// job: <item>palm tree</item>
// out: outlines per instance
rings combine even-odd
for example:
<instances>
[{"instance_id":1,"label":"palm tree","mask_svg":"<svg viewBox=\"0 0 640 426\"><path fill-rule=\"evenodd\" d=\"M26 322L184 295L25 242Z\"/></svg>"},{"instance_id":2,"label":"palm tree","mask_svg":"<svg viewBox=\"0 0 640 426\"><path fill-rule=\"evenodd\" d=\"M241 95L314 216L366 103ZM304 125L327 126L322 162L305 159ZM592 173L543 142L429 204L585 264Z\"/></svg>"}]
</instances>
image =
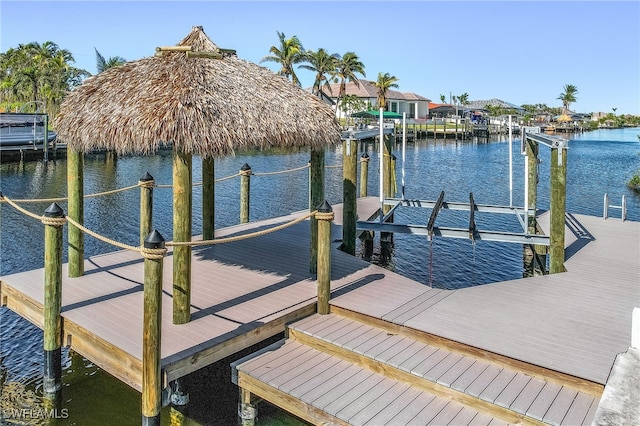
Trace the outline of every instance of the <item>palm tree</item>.
<instances>
[{"instance_id":1,"label":"palm tree","mask_svg":"<svg viewBox=\"0 0 640 426\"><path fill-rule=\"evenodd\" d=\"M110 68L122 65L127 61L122 57L118 56L110 57L107 59L104 58L94 46L94 48L96 55L96 66L98 74Z\"/></svg>"},{"instance_id":2,"label":"palm tree","mask_svg":"<svg viewBox=\"0 0 640 426\"><path fill-rule=\"evenodd\" d=\"M386 95L389 88L398 88L398 84L395 83L399 80L395 76L391 76L388 72L383 74L381 71L378 75L377 80L374 84L377 89L377 96L378 108L386 108Z\"/></svg>"},{"instance_id":3,"label":"palm tree","mask_svg":"<svg viewBox=\"0 0 640 426\"><path fill-rule=\"evenodd\" d=\"M444 94L440 94L440 100L442 104L443 102L443 105L446 101L446 96Z\"/></svg>"},{"instance_id":4,"label":"palm tree","mask_svg":"<svg viewBox=\"0 0 640 426\"><path fill-rule=\"evenodd\" d=\"M567 114L567 110L568 111L571 104L577 100L576 95L578 92L577 87L571 84L567 84L563 86L564 92L559 95L558 99L562 101L563 105L563 115Z\"/></svg>"},{"instance_id":5,"label":"palm tree","mask_svg":"<svg viewBox=\"0 0 640 426\"><path fill-rule=\"evenodd\" d=\"M365 78L364 64L360 61L358 56L353 52L346 52L343 56L339 57L334 77L340 81L338 97L337 98L336 104L340 106L340 99L346 94L346 82L353 82L358 87L360 87L359 80L356 74L360 74Z\"/></svg>"},{"instance_id":6,"label":"palm tree","mask_svg":"<svg viewBox=\"0 0 640 426\"><path fill-rule=\"evenodd\" d=\"M457 97L457 99L461 105L464 105L468 103L469 94L465 92Z\"/></svg>"},{"instance_id":7,"label":"palm tree","mask_svg":"<svg viewBox=\"0 0 640 426\"><path fill-rule=\"evenodd\" d=\"M300 68L315 72L316 74L312 90L313 94L318 95L320 92L323 85L327 86L331 95L331 86L327 83L334 77L339 58L339 54L329 54L325 49L321 48L316 52L310 50L305 52L304 56L305 60L311 65L304 64L299 66Z\"/></svg>"},{"instance_id":8,"label":"palm tree","mask_svg":"<svg viewBox=\"0 0 640 426\"><path fill-rule=\"evenodd\" d=\"M272 54L266 56L261 59L260 63L265 62L275 62L280 64L281 68L277 74L285 76L288 80L289 76L294 84L300 86L300 82L292 66L305 60L304 49L297 36L292 36L291 38L287 39L284 33L277 32L278 37L280 42L280 46L272 46L268 51Z\"/></svg>"}]
</instances>

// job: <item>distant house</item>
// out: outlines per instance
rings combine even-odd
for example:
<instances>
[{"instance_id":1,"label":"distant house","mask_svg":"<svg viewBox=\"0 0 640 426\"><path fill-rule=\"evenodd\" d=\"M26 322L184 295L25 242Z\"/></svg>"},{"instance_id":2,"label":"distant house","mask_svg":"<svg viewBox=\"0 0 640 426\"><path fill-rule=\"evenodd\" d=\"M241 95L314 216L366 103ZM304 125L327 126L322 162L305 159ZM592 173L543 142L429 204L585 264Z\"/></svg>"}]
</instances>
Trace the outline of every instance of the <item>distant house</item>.
<instances>
[{"instance_id":1,"label":"distant house","mask_svg":"<svg viewBox=\"0 0 640 426\"><path fill-rule=\"evenodd\" d=\"M414 93L408 92L401 92L393 90L388 90L386 96L386 110L399 113L406 113L407 118L427 119L429 113L429 99ZM376 110L377 100L377 89L372 81L363 80L359 80L359 87L352 82L346 83L345 90L345 95L352 95L362 100ZM322 86L322 91L324 95L329 97L336 103L339 91L339 83Z\"/></svg>"},{"instance_id":2,"label":"distant house","mask_svg":"<svg viewBox=\"0 0 640 426\"><path fill-rule=\"evenodd\" d=\"M514 110L518 114L524 114L525 110L520 106L494 98L489 100L481 100L471 101L464 105L464 109L468 111L479 111L488 112L489 110L488 106L493 107L497 107L509 110Z\"/></svg>"},{"instance_id":3,"label":"distant house","mask_svg":"<svg viewBox=\"0 0 640 426\"><path fill-rule=\"evenodd\" d=\"M429 118L439 118L455 116L457 114L462 117L464 109L460 105L456 110L456 106L451 104L440 104L429 102Z\"/></svg>"}]
</instances>

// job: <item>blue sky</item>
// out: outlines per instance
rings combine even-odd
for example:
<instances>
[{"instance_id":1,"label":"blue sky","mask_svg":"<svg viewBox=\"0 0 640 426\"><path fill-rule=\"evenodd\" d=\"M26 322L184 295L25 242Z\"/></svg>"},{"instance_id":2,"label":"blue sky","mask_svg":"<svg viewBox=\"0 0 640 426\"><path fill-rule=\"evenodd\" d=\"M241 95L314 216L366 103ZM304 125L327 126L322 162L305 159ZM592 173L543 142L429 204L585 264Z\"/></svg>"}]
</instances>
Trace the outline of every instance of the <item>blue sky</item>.
<instances>
[{"instance_id":1,"label":"blue sky","mask_svg":"<svg viewBox=\"0 0 640 426\"><path fill-rule=\"evenodd\" d=\"M175 44L188 34L192 26L201 24L209 37L220 47L236 49L240 58L258 63L278 41L276 31L282 32L288 37L296 35L307 49L324 48L333 53L356 52L364 64L367 79L375 80L379 72L387 72L397 77L400 91L414 92L438 102L441 95L469 93L469 100L497 98L519 105L541 103L558 107L562 105L557 98L567 83L578 87L577 101L571 108L580 112L601 111L640 115L640 1L465 1L319 1L232 1L1 1L0 5L0 48L2 52L21 43L52 41L73 53L77 67L96 73L94 46L104 57L119 56L133 60L153 55L156 46ZM312 72L299 70L298 74L305 88L312 85ZM267 67L276 70L274 63L263 63Z\"/></svg>"}]
</instances>

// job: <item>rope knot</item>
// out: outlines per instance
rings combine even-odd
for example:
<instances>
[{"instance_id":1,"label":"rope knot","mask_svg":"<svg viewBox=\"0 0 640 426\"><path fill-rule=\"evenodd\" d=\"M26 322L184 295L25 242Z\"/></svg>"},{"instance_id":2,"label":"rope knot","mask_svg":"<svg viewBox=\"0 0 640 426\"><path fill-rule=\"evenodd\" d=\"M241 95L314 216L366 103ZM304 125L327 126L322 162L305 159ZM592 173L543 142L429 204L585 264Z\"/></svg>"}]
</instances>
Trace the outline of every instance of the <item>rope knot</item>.
<instances>
[{"instance_id":1,"label":"rope knot","mask_svg":"<svg viewBox=\"0 0 640 426\"><path fill-rule=\"evenodd\" d=\"M155 185L155 181L153 180L150 180L146 181L140 181L139 183L141 187L148 188L152 188L157 185Z\"/></svg>"},{"instance_id":2,"label":"rope knot","mask_svg":"<svg viewBox=\"0 0 640 426\"><path fill-rule=\"evenodd\" d=\"M167 248L160 248L154 249L142 247L140 247L140 252L142 256L146 259L154 260L158 260L162 259L166 256L167 250Z\"/></svg>"},{"instance_id":3,"label":"rope knot","mask_svg":"<svg viewBox=\"0 0 640 426\"><path fill-rule=\"evenodd\" d=\"M253 174L251 169L243 170L242 169L239 171L239 175L242 176L251 176Z\"/></svg>"},{"instance_id":4,"label":"rope knot","mask_svg":"<svg viewBox=\"0 0 640 426\"><path fill-rule=\"evenodd\" d=\"M41 217L41 221L44 225L55 226L64 226L67 222L67 221L66 217L49 217L43 216Z\"/></svg>"},{"instance_id":5,"label":"rope knot","mask_svg":"<svg viewBox=\"0 0 640 426\"><path fill-rule=\"evenodd\" d=\"M335 216L334 212L325 212L327 213L320 212L316 212L315 215L316 220L320 220L333 221Z\"/></svg>"}]
</instances>

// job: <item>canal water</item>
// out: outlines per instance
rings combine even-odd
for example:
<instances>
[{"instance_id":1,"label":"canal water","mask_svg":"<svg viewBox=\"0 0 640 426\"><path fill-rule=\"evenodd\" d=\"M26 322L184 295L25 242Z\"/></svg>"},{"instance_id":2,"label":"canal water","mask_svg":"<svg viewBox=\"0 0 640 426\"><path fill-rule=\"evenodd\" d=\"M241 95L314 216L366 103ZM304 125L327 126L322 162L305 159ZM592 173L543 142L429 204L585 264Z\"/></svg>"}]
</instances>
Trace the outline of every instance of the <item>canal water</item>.
<instances>
[{"instance_id":1,"label":"canal water","mask_svg":"<svg viewBox=\"0 0 640 426\"><path fill-rule=\"evenodd\" d=\"M515 206L523 205L524 158L520 153L520 139L513 139L513 192L509 190L508 144L505 137L489 141L421 140L407 144L404 191L407 198L435 200L442 190L448 202L468 202L470 192L478 204L509 205L511 197ZM395 235L392 256L386 267L425 284L440 288L460 288L523 277L522 246L517 244L437 238L429 242L424 236ZM640 194L627 188L626 184L640 168L640 127L594 131L571 136L568 154L567 189L567 212L602 216L604 194L609 193L611 204L620 205L622 196L626 196L629 220L640 221ZM140 425L140 394L76 354L64 351L62 410L49 424L70 425ZM42 388L42 331L5 308L0 308L0 382L3 392L0 398L0 425L13 424L2 418L9 394L35 392L35 401ZM186 378L192 399L184 425L236 425L237 390L230 382L229 358ZM151 157L121 157L115 160L103 154L87 155L85 162L85 193L90 194L133 185L148 171L159 184L171 184L171 155L167 152ZM0 207L0 276L43 267L42 225L2 203ZM251 221L282 215L308 208L308 171L251 177ZM33 199L65 196L66 190L66 161L62 160L0 164L0 191L14 199ZM126 244L138 245L138 190L86 200L85 205L85 226ZM215 160L216 178L235 175L244 163L249 163L255 174L292 169L306 165L309 159L308 150L292 151L257 151ZM239 219L239 180L235 178L216 183L216 228L237 224ZM169 241L171 237L171 190L158 188L154 192L154 224ZM476 214L479 230L521 231L518 220L510 215ZM549 149L541 147L538 209L549 209ZM342 195L342 169L329 167L326 171L326 195L329 203L340 203ZM262 404L259 424L270 425L304 424L274 408ZM404 207L396 211L395 220L400 223L426 224L430 210ZM369 195L377 194L378 153L373 144L362 144L360 149L370 155ZM465 227L468 223L468 212L443 211L438 217L437 226ZM86 255L113 251L113 247L86 236ZM341 146L326 151L326 166L341 164ZM398 159L397 188L400 194L402 183L400 144L395 146L394 153ZM32 212L42 213L50 203L24 204ZM199 187L194 188L194 211L199 211L201 202ZM200 181L199 160L194 158L194 182ZM201 233L201 221L196 213L193 224L195 234ZM610 220L620 220L620 210L610 210ZM163 424L170 424L169 411L163 411ZM45 424L26 419L22 424Z\"/></svg>"}]
</instances>

